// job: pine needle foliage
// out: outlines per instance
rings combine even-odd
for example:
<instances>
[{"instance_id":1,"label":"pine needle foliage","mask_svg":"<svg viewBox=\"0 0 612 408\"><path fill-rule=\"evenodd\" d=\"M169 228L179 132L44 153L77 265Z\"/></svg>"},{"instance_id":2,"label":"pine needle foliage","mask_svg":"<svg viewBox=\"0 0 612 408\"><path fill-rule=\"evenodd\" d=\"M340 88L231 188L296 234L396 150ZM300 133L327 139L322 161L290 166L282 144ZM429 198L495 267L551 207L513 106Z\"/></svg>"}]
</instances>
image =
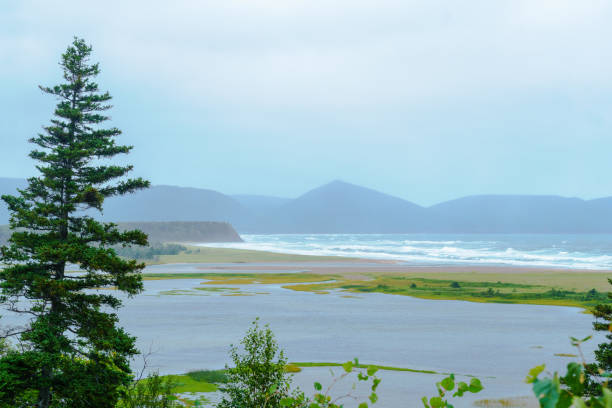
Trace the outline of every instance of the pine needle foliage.
<instances>
[{"instance_id":1,"label":"pine needle foliage","mask_svg":"<svg viewBox=\"0 0 612 408\"><path fill-rule=\"evenodd\" d=\"M610 381L610 373L612 373L612 306L609 302L596 305L592 310L593 315L596 319L593 325L593 330L607 333L605 336L606 342L600 343L594 352L595 358L595 362L585 366L587 395L601 395L603 388L612 389L612 381ZM612 292L607 293L608 299L612 301ZM612 279L608 279L608 283L612 284Z\"/></svg>"},{"instance_id":2,"label":"pine needle foliage","mask_svg":"<svg viewBox=\"0 0 612 408\"><path fill-rule=\"evenodd\" d=\"M4 308L22 315L28 322L25 328L5 332L2 337L13 337L21 347L0 357L0 406L14 406L15 401L23 401L24 406L49 407L114 407L123 388L132 382L129 359L136 354L135 339L119 327L115 311L122 304L115 291L101 291L100 288L114 287L127 295L135 295L142 290L141 270L145 265L117 257L114 246L145 245L148 237L140 231L120 231L115 224L99 222L90 215L103 209L104 199L149 187L144 179L124 177L133 169L130 165L115 165L108 161L116 155L129 153L133 147L115 144L121 130L101 125L110 118L104 114L110 107L110 93L100 91L94 79L100 72L98 63L90 63L91 48L83 39L75 38L60 59L64 82L52 87L40 87L41 91L58 99L53 118L40 134L29 140L36 146L29 156L37 162L38 177L28 178L28 185L15 196L2 196L11 213L10 226L13 231L8 244L0 249L0 264L6 265L0 272L0 294ZM82 272L68 273L77 266Z\"/></svg>"}]
</instances>

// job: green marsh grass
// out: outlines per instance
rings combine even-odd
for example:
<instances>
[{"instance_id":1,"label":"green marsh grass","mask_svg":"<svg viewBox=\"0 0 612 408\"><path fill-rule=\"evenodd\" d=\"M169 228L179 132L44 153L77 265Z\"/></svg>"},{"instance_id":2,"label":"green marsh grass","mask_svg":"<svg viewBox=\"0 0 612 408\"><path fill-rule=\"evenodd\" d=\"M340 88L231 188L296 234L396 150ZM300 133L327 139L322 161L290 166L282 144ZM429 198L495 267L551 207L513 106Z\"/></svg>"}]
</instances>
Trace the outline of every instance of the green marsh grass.
<instances>
[{"instance_id":1,"label":"green marsh grass","mask_svg":"<svg viewBox=\"0 0 612 408\"><path fill-rule=\"evenodd\" d=\"M607 296L608 283L606 273L578 273L572 272L551 274L545 271L524 273L498 273L493 275L488 273L432 273L425 277L421 274L409 273L360 273L361 278L357 279L344 274L291 273L185 273L179 274L163 273L142 275L146 279L204 279L204 284L227 285L263 284L282 284L284 288L296 291L305 291L320 294L327 294L335 290L344 291L346 296L361 293L379 293L410 296L419 298L441 300L460 300L487 303L514 303L581 307L587 309L597 304L610 302Z\"/></svg>"}]
</instances>

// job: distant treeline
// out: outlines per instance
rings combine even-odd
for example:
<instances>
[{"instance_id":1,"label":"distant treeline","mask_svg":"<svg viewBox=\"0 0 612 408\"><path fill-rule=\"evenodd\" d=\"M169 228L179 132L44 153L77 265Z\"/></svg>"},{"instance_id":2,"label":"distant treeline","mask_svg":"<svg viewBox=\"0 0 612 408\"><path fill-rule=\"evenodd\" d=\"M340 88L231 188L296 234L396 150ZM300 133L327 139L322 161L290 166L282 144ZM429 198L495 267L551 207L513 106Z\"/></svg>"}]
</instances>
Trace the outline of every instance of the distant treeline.
<instances>
[{"instance_id":1,"label":"distant treeline","mask_svg":"<svg viewBox=\"0 0 612 408\"><path fill-rule=\"evenodd\" d=\"M238 234L230 224L225 222L203 222L177 221L175 222L123 222L118 224L120 228L124 230L131 229L137 229L146 233L149 237L149 243L165 242L243 242Z\"/></svg>"},{"instance_id":2,"label":"distant treeline","mask_svg":"<svg viewBox=\"0 0 612 408\"><path fill-rule=\"evenodd\" d=\"M167 244L155 243L146 247L135 246L133 247L121 247L115 248L118 255L122 257L143 260L154 260L160 255L176 255L183 251L187 251L186 247L179 244Z\"/></svg>"}]
</instances>

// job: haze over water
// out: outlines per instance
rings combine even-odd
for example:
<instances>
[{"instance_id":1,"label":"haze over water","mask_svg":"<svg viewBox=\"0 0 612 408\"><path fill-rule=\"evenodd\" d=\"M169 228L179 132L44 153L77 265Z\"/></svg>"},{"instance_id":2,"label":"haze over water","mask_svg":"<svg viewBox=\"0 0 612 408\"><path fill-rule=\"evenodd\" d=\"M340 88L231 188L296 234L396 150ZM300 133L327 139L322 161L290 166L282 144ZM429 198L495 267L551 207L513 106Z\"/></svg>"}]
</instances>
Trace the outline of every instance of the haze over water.
<instances>
[{"instance_id":1,"label":"haze over water","mask_svg":"<svg viewBox=\"0 0 612 408\"><path fill-rule=\"evenodd\" d=\"M258 250L295 254L354 257L395 260L415 265L500 265L588 269L612 269L612 234L410 234L279 234L275 235L241 235L245 242L241 243L205 244L209 246Z\"/></svg>"}]
</instances>

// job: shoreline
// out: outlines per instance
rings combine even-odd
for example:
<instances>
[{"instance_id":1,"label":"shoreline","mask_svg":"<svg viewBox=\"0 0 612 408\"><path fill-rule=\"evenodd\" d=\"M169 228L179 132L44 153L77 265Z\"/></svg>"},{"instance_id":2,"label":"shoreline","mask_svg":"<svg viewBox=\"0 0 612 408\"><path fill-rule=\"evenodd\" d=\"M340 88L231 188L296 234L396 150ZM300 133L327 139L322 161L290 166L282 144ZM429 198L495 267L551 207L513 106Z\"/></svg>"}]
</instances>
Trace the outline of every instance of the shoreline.
<instances>
[{"instance_id":1,"label":"shoreline","mask_svg":"<svg viewBox=\"0 0 612 408\"><path fill-rule=\"evenodd\" d=\"M477 273L483 274L502 273L557 273L561 274L568 273L607 274L612 275L612 270L604 269L595 269L559 268L501 265L411 265L398 262L378 262L374 260L364 258L356 261L352 261L350 266L343 265L337 266L331 262L327 265L313 265L314 261L301 261L290 264L276 265L273 261L268 264L255 265L248 263L226 263L213 265L197 266L198 270L221 270L226 269L246 271L255 271L270 270L287 271L294 267L310 267L312 273L339 273L363 269L373 272L396 273ZM338 263L344 263L347 259L339 258Z\"/></svg>"},{"instance_id":2,"label":"shoreline","mask_svg":"<svg viewBox=\"0 0 612 408\"><path fill-rule=\"evenodd\" d=\"M337 290L353 295L366 292L400 295L433 300L458 300L483 303L514 303L578 307L587 310L600 303L608 303L607 293L611 290L607 277L612 277L612 270L586 269L572 269L501 265L408 265L393 261L383 261L360 258L316 257L249 250L204 247L198 248L190 247L182 254L160 256L157 265L148 265L143 272L143 279L202 279L204 284L232 285L249 284L279 284L286 289L324 294Z\"/></svg>"},{"instance_id":3,"label":"shoreline","mask_svg":"<svg viewBox=\"0 0 612 408\"><path fill-rule=\"evenodd\" d=\"M331 255L307 255L249 249L243 249L190 245L186 245L189 251L174 255L159 255L156 260L147 262L147 266L156 265L181 264L227 264L232 265L233 269L241 269L240 265L250 265L243 268L251 268L250 264L289 264L311 265L315 263L329 263L330 267L343 263L348 264L352 267L365 265L378 268L384 268L390 272L394 270L423 273L433 271L493 273L513 271L519 273L532 272L537 273L546 271L558 273L571 272L600 273L608 273L612 275L612 269L574 268L554 266L528 265L519 265L492 263L491 264L462 262L452 263L412 264L403 260L357 257L346 257Z\"/></svg>"}]
</instances>

